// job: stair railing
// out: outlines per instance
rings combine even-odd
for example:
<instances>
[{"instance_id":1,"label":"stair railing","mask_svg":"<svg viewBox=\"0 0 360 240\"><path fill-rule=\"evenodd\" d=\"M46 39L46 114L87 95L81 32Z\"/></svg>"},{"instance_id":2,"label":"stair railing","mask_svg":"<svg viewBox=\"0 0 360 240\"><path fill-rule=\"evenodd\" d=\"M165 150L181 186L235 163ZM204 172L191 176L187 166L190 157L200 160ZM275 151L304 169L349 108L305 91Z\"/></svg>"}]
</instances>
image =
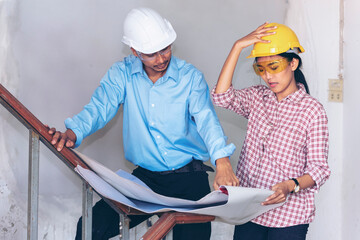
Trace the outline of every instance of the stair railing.
<instances>
[{"instance_id":1,"label":"stair railing","mask_svg":"<svg viewBox=\"0 0 360 240\"><path fill-rule=\"evenodd\" d=\"M92 240L92 210L93 190L89 183L80 176L74 169L78 165L86 169L90 169L75 152L65 146L59 153L54 145L51 144L52 137L48 132L48 128L43 124L19 101L0 83L0 103L29 130L29 152L28 197L27 240L38 240L38 230L39 168L39 163L40 141L48 148L72 170L76 174L83 180L82 201L82 214L83 218L82 225L82 240ZM144 235L140 240L159 240L165 238L168 240L172 239L171 230L176 224L195 223L200 223L212 221L216 218L213 216L174 212L161 213L158 220ZM147 214L130 207L104 197L97 193L108 204L119 214L120 220L119 228L120 230L119 240L126 240L130 238L129 229L129 221L128 215L132 215Z\"/></svg>"}]
</instances>

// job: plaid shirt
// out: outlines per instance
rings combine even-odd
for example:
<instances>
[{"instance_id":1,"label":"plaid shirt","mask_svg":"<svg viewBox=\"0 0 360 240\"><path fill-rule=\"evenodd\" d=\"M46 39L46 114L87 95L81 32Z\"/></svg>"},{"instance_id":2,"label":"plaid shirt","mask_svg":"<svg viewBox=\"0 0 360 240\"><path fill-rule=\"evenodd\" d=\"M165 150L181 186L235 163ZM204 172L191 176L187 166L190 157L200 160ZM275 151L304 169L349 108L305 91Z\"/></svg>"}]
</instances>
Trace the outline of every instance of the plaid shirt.
<instances>
[{"instance_id":1,"label":"plaid shirt","mask_svg":"<svg viewBox=\"0 0 360 240\"><path fill-rule=\"evenodd\" d=\"M323 106L315 99L307 94L302 84L298 84L299 90L278 102L274 93L267 87L263 85L254 86L246 89L236 90L231 86L225 93L215 94L213 89L212 93L214 104L232 110L248 119L248 126L246 138L241 152L236 174L240 182L240 186L256 188L269 189L275 184L292 178L296 178L308 173L315 182L315 186L301 190L297 193L289 194L287 201L284 205L259 216L251 221L269 227L284 227L309 223L313 220L315 212L314 194L325 181L329 178L330 172L327 162L328 154L328 138L327 117Z\"/></svg>"}]
</instances>

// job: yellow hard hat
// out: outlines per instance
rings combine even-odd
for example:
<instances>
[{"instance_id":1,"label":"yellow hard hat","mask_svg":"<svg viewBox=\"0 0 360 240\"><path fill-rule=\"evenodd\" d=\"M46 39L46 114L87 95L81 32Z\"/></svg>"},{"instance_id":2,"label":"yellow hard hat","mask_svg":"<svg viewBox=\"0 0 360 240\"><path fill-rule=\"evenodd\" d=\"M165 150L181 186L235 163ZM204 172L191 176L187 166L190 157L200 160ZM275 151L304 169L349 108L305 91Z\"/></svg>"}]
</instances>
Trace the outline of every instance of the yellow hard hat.
<instances>
[{"instance_id":1,"label":"yellow hard hat","mask_svg":"<svg viewBox=\"0 0 360 240\"><path fill-rule=\"evenodd\" d=\"M294 50L294 51L298 50L297 53L301 53L305 51L303 47L300 44L298 39L296 35L290 28L285 25L276 23L271 23L265 26L267 27L276 26L278 27L274 30L270 30L276 32L275 34L263 37L262 39L272 41L268 43L263 43L259 42L255 44L251 53L247 58L257 57L270 56L275 55L286 52L290 50Z\"/></svg>"}]
</instances>

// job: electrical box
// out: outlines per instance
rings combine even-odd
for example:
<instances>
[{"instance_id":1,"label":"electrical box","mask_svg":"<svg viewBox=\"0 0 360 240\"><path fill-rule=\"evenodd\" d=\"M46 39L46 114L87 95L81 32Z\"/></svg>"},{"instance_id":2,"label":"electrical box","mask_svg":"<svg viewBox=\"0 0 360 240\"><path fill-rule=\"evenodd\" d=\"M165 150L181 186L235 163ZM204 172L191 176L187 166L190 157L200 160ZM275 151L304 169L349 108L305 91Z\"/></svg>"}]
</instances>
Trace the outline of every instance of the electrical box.
<instances>
[{"instance_id":1,"label":"electrical box","mask_svg":"<svg viewBox=\"0 0 360 240\"><path fill-rule=\"evenodd\" d=\"M329 86L328 101L331 102L343 102L343 80L341 79L329 79Z\"/></svg>"}]
</instances>

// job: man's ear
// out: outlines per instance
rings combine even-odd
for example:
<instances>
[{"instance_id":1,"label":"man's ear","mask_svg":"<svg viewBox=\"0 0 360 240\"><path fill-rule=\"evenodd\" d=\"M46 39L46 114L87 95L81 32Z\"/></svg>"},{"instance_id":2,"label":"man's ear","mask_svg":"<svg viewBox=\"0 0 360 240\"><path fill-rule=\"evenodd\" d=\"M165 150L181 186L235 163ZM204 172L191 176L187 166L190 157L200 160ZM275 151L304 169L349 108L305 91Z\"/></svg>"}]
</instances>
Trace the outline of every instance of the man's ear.
<instances>
[{"instance_id":1,"label":"man's ear","mask_svg":"<svg viewBox=\"0 0 360 240\"><path fill-rule=\"evenodd\" d=\"M132 48L130 48L134 56L139 57L136 50L131 47Z\"/></svg>"},{"instance_id":2,"label":"man's ear","mask_svg":"<svg viewBox=\"0 0 360 240\"><path fill-rule=\"evenodd\" d=\"M291 62L290 61L290 65L293 72L294 71L298 68L299 63L299 59L295 58L293 58Z\"/></svg>"}]
</instances>

